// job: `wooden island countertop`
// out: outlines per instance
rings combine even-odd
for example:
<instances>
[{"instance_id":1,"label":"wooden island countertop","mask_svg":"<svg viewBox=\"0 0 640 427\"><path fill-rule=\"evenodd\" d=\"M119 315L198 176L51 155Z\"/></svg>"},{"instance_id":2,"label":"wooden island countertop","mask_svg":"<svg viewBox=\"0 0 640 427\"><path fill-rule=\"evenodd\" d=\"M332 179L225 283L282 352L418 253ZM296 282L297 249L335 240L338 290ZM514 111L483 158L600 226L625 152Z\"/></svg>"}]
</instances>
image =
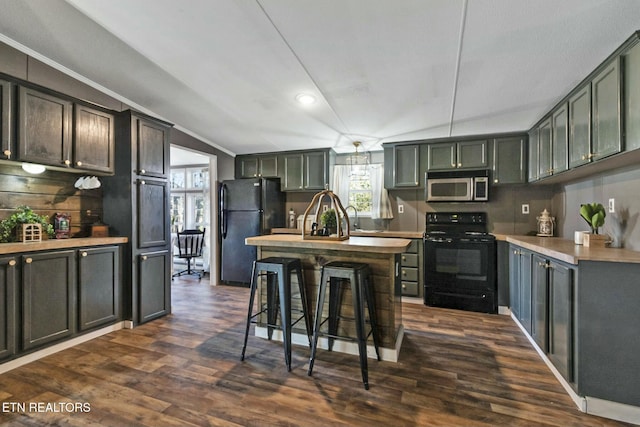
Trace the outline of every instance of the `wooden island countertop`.
<instances>
[{"instance_id":1,"label":"wooden island countertop","mask_svg":"<svg viewBox=\"0 0 640 427\"><path fill-rule=\"evenodd\" d=\"M351 237L346 240L329 240L303 239L301 235L281 234L274 234L246 238L245 243L258 247L258 259L270 257L286 257L297 258L301 260L306 288L312 317L315 316L314 310L316 303L322 265L332 261L343 261L365 263L370 266L376 302L377 326L381 342L380 347L381 359L389 361L397 361L404 332L402 321L400 262L401 255L412 242L407 239L378 237ZM357 346L354 342L336 341L333 350L358 355ZM293 343L308 346L308 339L304 331L293 327ZM352 310L351 305L350 291L346 289L343 303L345 311ZM344 327L355 335L352 322L347 322ZM264 330L257 324L256 335L265 336ZM376 355L372 345L368 345L368 356ZM319 348L326 348L322 340L319 343ZM267 297L260 290L262 301Z\"/></svg>"}]
</instances>

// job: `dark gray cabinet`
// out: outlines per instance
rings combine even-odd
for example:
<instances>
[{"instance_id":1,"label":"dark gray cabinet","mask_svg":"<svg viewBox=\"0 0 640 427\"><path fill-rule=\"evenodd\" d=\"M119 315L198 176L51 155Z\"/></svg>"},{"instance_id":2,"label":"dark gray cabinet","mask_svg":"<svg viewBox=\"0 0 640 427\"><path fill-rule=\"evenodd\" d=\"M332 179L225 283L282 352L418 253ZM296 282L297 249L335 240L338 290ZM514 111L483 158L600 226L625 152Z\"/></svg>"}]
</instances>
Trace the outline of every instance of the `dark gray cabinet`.
<instances>
[{"instance_id":1,"label":"dark gray cabinet","mask_svg":"<svg viewBox=\"0 0 640 427\"><path fill-rule=\"evenodd\" d=\"M169 193L170 189L165 180L149 178L137 178L137 205L135 211L138 237L137 242L137 248L147 248L157 246L168 246L170 239L170 230L165 226L169 221Z\"/></svg>"},{"instance_id":2,"label":"dark gray cabinet","mask_svg":"<svg viewBox=\"0 0 640 427\"><path fill-rule=\"evenodd\" d=\"M537 127L529 131L528 144L528 182L533 182L539 180L539 131Z\"/></svg>"},{"instance_id":3,"label":"dark gray cabinet","mask_svg":"<svg viewBox=\"0 0 640 427\"><path fill-rule=\"evenodd\" d=\"M551 115L552 123L552 146L551 150L552 164L552 174L556 174L568 170L568 108L566 103L562 103Z\"/></svg>"},{"instance_id":4,"label":"dark gray cabinet","mask_svg":"<svg viewBox=\"0 0 640 427\"><path fill-rule=\"evenodd\" d=\"M428 144L428 153L427 170L432 171L458 169L467 169L484 168L488 167L488 144L486 140L481 140L477 141L450 142L442 143Z\"/></svg>"},{"instance_id":5,"label":"dark gray cabinet","mask_svg":"<svg viewBox=\"0 0 640 427\"><path fill-rule=\"evenodd\" d=\"M13 356L16 350L15 346L16 334L16 302L17 268L17 262L16 257L10 256L0 258L0 360Z\"/></svg>"},{"instance_id":6,"label":"dark gray cabinet","mask_svg":"<svg viewBox=\"0 0 640 427\"><path fill-rule=\"evenodd\" d=\"M154 272L157 276L154 280L146 282L142 287L141 279L149 276L140 274L141 260L142 253L168 252L170 244L169 182L165 177L169 169L169 140L170 124L137 112L127 111L117 116L116 127L116 171L114 175L103 179L103 201L104 221L109 224L112 234L130 238L123 260L123 318L132 320L135 325L155 317L139 311L148 304L158 306L155 302L156 295L160 294L170 300L170 269L160 269ZM165 302L162 309L153 313L169 314L171 304ZM144 298L152 298L149 302Z\"/></svg>"},{"instance_id":7,"label":"dark gray cabinet","mask_svg":"<svg viewBox=\"0 0 640 427\"><path fill-rule=\"evenodd\" d=\"M525 329L530 333L531 331L531 284L532 252L512 245L510 255L509 272L510 276L509 283L511 312Z\"/></svg>"},{"instance_id":8,"label":"dark gray cabinet","mask_svg":"<svg viewBox=\"0 0 640 427\"><path fill-rule=\"evenodd\" d=\"M553 153L552 140L552 124L551 117L547 117L538 127L538 179L541 179L545 177L550 176L553 172L552 151Z\"/></svg>"},{"instance_id":9,"label":"dark gray cabinet","mask_svg":"<svg viewBox=\"0 0 640 427\"><path fill-rule=\"evenodd\" d=\"M7 81L0 79L0 159L10 159L14 156L13 149L13 84Z\"/></svg>"},{"instance_id":10,"label":"dark gray cabinet","mask_svg":"<svg viewBox=\"0 0 640 427\"><path fill-rule=\"evenodd\" d=\"M72 102L29 88L20 86L19 91L18 138L18 160L61 167L68 167L72 165L72 135L71 131L72 117Z\"/></svg>"},{"instance_id":11,"label":"dark gray cabinet","mask_svg":"<svg viewBox=\"0 0 640 427\"><path fill-rule=\"evenodd\" d=\"M523 135L519 137L513 137L497 138L493 140L493 148L492 171L493 183L497 185L506 184L517 184L526 182L526 139Z\"/></svg>"},{"instance_id":12,"label":"dark gray cabinet","mask_svg":"<svg viewBox=\"0 0 640 427\"><path fill-rule=\"evenodd\" d=\"M423 187L423 175L425 168L422 166L421 159L426 157L426 149L420 145L395 145L384 148L385 180L385 188L391 189L412 188Z\"/></svg>"},{"instance_id":13,"label":"dark gray cabinet","mask_svg":"<svg viewBox=\"0 0 640 427\"><path fill-rule=\"evenodd\" d=\"M548 269L549 265L546 259L538 254L534 254L532 261L532 271L531 284L532 290L531 294L532 312L532 319L531 336L541 349L546 353L548 350L548 286Z\"/></svg>"},{"instance_id":14,"label":"dark gray cabinet","mask_svg":"<svg viewBox=\"0 0 640 427\"><path fill-rule=\"evenodd\" d=\"M412 239L411 243L405 252L401 254L400 276L403 296L414 297L421 297L424 284L423 277L423 250L422 239Z\"/></svg>"},{"instance_id":15,"label":"dark gray cabinet","mask_svg":"<svg viewBox=\"0 0 640 427\"><path fill-rule=\"evenodd\" d=\"M624 104L625 150L634 150L640 148L640 44L635 44L624 56L624 69L623 73L624 77Z\"/></svg>"},{"instance_id":16,"label":"dark gray cabinet","mask_svg":"<svg viewBox=\"0 0 640 427\"><path fill-rule=\"evenodd\" d=\"M73 335L76 330L76 299L75 286L76 282L75 265L75 251L71 250L24 254L22 258L22 350L29 350Z\"/></svg>"},{"instance_id":17,"label":"dark gray cabinet","mask_svg":"<svg viewBox=\"0 0 640 427\"><path fill-rule=\"evenodd\" d=\"M592 140L592 153L589 154L596 160L603 158L621 151L622 147L621 128L621 76L620 58L616 58L597 75L592 81L592 127L593 131Z\"/></svg>"},{"instance_id":18,"label":"dark gray cabinet","mask_svg":"<svg viewBox=\"0 0 640 427\"><path fill-rule=\"evenodd\" d=\"M113 173L115 169L114 161L115 149L115 119L114 115L98 109L75 103L74 108L73 160L74 158L73 166L77 168L107 173Z\"/></svg>"},{"instance_id":19,"label":"dark gray cabinet","mask_svg":"<svg viewBox=\"0 0 640 427\"><path fill-rule=\"evenodd\" d=\"M112 323L120 319L121 309L120 278L120 251L118 246L107 246L78 249L77 253L78 257L78 296L79 330L84 331L100 326Z\"/></svg>"},{"instance_id":20,"label":"dark gray cabinet","mask_svg":"<svg viewBox=\"0 0 640 427\"><path fill-rule=\"evenodd\" d=\"M273 155L255 155L237 156L235 162L235 174L236 178L272 177L279 177L278 158L274 153Z\"/></svg>"},{"instance_id":21,"label":"dark gray cabinet","mask_svg":"<svg viewBox=\"0 0 640 427\"><path fill-rule=\"evenodd\" d=\"M572 168L591 162L591 85L587 84L570 98L568 102L569 120L569 167Z\"/></svg>"},{"instance_id":22,"label":"dark gray cabinet","mask_svg":"<svg viewBox=\"0 0 640 427\"><path fill-rule=\"evenodd\" d=\"M171 263L171 258L170 251L166 250L161 251L147 252L140 253L137 258L139 275L138 286L138 301L140 322L146 322L170 313L171 309L170 287L171 281L170 275Z\"/></svg>"},{"instance_id":23,"label":"dark gray cabinet","mask_svg":"<svg viewBox=\"0 0 640 427\"><path fill-rule=\"evenodd\" d=\"M573 269L558 262L548 260L549 278L549 347L548 351L549 359L568 382L574 382L573 356L574 352L574 290Z\"/></svg>"},{"instance_id":24,"label":"dark gray cabinet","mask_svg":"<svg viewBox=\"0 0 640 427\"><path fill-rule=\"evenodd\" d=\"M295 152L291 152L281 155L280 157L284 170L280 175L281 179L281 186L283 191L302 191L323 190L329 184L329 174L330 150L313 150L315 151Z\"/></svg>"}]
</instances>

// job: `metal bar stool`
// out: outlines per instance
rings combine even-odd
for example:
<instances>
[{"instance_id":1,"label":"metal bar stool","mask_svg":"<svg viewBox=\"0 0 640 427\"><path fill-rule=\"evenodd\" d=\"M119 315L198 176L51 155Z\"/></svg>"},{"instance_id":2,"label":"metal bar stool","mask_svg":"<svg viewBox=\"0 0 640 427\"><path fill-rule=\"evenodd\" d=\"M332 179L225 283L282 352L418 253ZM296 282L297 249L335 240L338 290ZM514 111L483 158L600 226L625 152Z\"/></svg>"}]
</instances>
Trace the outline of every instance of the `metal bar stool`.
<instances>
[{"instance_id":1,"label":"metal bar stool","mask_svg":"<svg viewBox=\"0 0 640 427\"><path fill-rule=\"evenodd\" d=\"M365 389L369 389L368 379L367 340L372 334L377 360L381 360L379 352L379 339L376 327L376 315L374 294L370 277L370 270L367 264L336 261L324 265L322 269L314 324L311 354L308 371L308 376L312 374L319 336L328 336L328 350L332 351L334 339L357 341L362 377ZM340 311L342 296L342 287L340 283L344 280L349 280L351 289L355 321L357 338L337 335L339 319L348 319L340 316ZM323 319L322 315L327 285L328 281L330 290L328 317ZM365 330L366 318L363 304L366 303L371 328L367 334ZM328 321L328 332L321 332L321 326Z\"/></svg>"},{"instance_id":2,"label":"metal bar stool","mask_svg":"<svg viewBox=\"0 0 640 427\"><path fill-rule=\"evenodd\" d=\"M307 335L311 337L311 320L308 313L306 292L300 260L295 258L271 257L253 262L252 278L250 288L250 297L244 342L241 359L244 361L250 325L256 317L263 313L267 312L267 323L268 339L272 340L273 329L280 329L283 333L285 360L288 371L291 371L291 330L300 320L304 319ZM291 315L291 275L295 272L297 279L302 309L301 316L292 322ZM253 314L255 296L260 275L267 274L267 302L265 307L261 304L261 308L257 313ZM280 325L277 324L278 305L281 319ZM311 346L311 340L308 345Z\"/></svg>"}]
</instances>

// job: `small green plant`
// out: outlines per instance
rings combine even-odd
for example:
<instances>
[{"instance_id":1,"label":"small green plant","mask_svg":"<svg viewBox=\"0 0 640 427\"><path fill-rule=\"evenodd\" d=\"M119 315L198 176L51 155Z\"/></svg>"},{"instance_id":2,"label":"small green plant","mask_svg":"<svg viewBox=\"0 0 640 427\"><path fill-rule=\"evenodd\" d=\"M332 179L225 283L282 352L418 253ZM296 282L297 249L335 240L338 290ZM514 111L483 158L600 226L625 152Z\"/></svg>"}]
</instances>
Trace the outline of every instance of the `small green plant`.
<instances>
[{"instance_id":1,"label":"small green plant","mask_svg":"<svg viewBox=\"0 0 640 427\"><path fill-rule=\"evenodd\" d=\"M593 234L598 234L599 227L603 226L605 220L606 214L605 209L603 205L599 203L593 203L589 204L582 204L580 210L580 215L589 225Z\"/></svg>"},{"instance_id":2,"label":"small green plant","mask_svg":"<svg viewBox=\"0 0 640 427\"><path fill-rule=\"evenodd\" d=\"M0 242L4 243L16 241L16 228L22 224L30 224L39 223L42 227L42 232L46 234L50 237L53 237L54 231L53 227L49 222L49 218L45 215L40 215L36 213L28 206L19 206L14 213L4 220L0 221Z\"/></svg>"},{"instance_id":3,"label":"small green plant","mask_svg":"<svg viewBox=\"0 0 640 427\"><path fill-rule=\"evenodd\" d=\"M331 208L322 213L320 217L321 223L325 226L330 229L335 229L337 226L337 222L336 211L332 208Z\"/></svg>"}]
</instances>

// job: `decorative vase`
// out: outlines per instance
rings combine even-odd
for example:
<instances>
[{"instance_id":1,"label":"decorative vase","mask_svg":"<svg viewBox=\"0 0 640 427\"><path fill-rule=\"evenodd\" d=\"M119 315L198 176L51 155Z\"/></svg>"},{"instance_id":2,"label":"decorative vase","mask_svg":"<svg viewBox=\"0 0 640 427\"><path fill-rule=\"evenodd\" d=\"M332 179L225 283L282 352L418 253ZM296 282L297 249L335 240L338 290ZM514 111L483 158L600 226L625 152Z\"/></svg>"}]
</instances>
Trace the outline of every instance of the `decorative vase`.
<instances>
[{"instance_id":1,"label":"decorative vase","mask_svg":"<svg viewBox=\"0 0 640 427\"><path fill-rule=\"evenodd\" d=\"M549 212L545 208L541 214L541 215L536 218L538 222L538 229L537 236L550 237L554 236L554 226L555 218L551 216Z\"/></svg>"}]
</instances>

